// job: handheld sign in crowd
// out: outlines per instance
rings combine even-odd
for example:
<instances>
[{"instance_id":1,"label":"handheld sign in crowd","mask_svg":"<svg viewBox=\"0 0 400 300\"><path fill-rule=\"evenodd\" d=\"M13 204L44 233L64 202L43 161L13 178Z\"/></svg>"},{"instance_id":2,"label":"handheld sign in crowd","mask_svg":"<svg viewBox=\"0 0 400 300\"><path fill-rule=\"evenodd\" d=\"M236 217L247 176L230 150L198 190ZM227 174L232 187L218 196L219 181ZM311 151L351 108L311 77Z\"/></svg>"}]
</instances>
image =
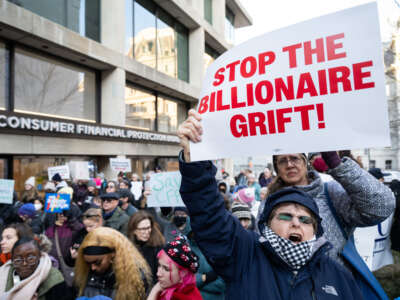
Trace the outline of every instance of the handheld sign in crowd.
<instances>
[{"instance_id":1,"label":"handheld sign in crowd","mask_svg":"<svg viewBox=\"0 0 400 300\"><path fill-rule=\"evenodd\" d=\"M48 193L50 194L46 194L45 201L45 212L52 213L60 213L65 210L69 210L70 206L71 196L68 194L64 194Z\"/></svg>"},{"instance_id":2,"label":"handheld sign in crowd","mask_svg":"<svg viewBox=\"0 0 400 300\"><path fill-rule=\"evenodd\" d=\"M192 161L254 155L278 154L374 147L390 145L389 125L385 89L382 51L376 3L370 3L314 19L268 33L237 46L221 55L207 70L201 92L197 109L202 117L203 134L201 143L191 143L190 148Z\"/></svg>"},{"instance_id":3,"label":"handheld sign in crowd","mask_svg":"<svg viewBox=\"0 0 400 300\"><path fill-rule=\"evenodd\" d=\"M377 270L386 265L393 264L394 262L391 250L390 231L392 226L393 220L393 214L382 222L377 225L368 227L357 228L354 233L355 243L357 250L371 271Z\"/></svg>"},{"instance_id":4,"label":"handheld sign in crowd","mask_svg":"<svg viewBox=\"0 0 400 300\"><path fill-rule=\"evenodd\" d=\"M50 167L48 169L48 177L50 181L57 172L61 177L63 179L69 179L70 177L70 173L68 165L64 165L60 166Z\"/></svg>"},{"instance_id":5,"label":"handheld sign in crowd","mask_svg":"<svg viewBox=\"0 0 400 300\"><path fill-rule=\"evenodd\" d=\"M89 174L89 165L87 161L73 161L69 162L69 167L71 171L71 175L73 179L78 180L88 180L90 179Z\"/></svg>"},{"instance_id":6,"label":"handheld sign in crowd","mask_svg":"<svg viewBox=\"0 0 400 300\"><path fill-rule=\"evenodd\" d=\"M2 179L0 179L0 203L9 204L13 204L13 200L14 184L14 180Z\"/></svg>"},{"instance_id":7,"label":"handheld sign in crowd","mask_svg":"<svg viewBox=\"0 0 400 300\"><path fill-rule=\"evenodd\" d=\"M130 159L114 158L110 158L110 165L112 170L118 172L122 171L123 172L131 172L131 161Z\"/></svg>"},{"instance_id":8,"label":"handheld sign in crowd","mask_svg":"<svg viewBox=\"0 0 400 300\"><path fill-rule=\"evenodd\" d=\"M134 181L136 182L131 182L131 191L137 201L139 199L142 193L143 188L143 184L142 181Z\"/></svg>"},{"instance_id":9,"label":"handheld sign in crowd","mask_svg":"<svg viewBox=\"0 0 400 300\"><path fill-rule=\"evenodd\" d=\"M164 172L160 173L152 174L150 181L150 186L151 194L148 198L147 203L148 207L171 207L184 206L184 205L179 192L181 181L181 177L180 172Z\"/></svg>"}]
</instances>

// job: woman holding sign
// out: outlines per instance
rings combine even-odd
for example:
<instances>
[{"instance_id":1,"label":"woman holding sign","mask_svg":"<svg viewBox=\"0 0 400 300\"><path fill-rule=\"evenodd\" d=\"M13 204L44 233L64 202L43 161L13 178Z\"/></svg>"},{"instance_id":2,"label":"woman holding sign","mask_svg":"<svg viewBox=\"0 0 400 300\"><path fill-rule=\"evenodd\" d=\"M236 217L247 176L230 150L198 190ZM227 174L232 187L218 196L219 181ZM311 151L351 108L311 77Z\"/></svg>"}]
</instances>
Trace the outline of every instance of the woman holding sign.
<instances>
[{"instance_id":1,"label":"woman holding sign","mask_svg":"<svg viewBox=\"0 0 400 300\"><path fill-rule=\"evenodd\" d=\"M307 172L307 160L305 154L294 154L274 156L274 165L278 175L271 187L272 192L294 186L313 197L320 211L325 238L333 244L333 248L329 251L330 257L343 264L342 258L339 254L347 242L348 237L356 227L375 225L386 218L393 212L395 203L394 198L390 190L361 168L352 160L345 158L341 161L336 152L324 152L322 156L329 168L328 172L335 180L324 185L316 172ZM184 148L183 157L186 162L190 162L189 141L200 142L202 133L201 116L194 110L190 110L188 119L179 127L178 134L181 140L181 144Z\"/></svg>"}]
</instances>

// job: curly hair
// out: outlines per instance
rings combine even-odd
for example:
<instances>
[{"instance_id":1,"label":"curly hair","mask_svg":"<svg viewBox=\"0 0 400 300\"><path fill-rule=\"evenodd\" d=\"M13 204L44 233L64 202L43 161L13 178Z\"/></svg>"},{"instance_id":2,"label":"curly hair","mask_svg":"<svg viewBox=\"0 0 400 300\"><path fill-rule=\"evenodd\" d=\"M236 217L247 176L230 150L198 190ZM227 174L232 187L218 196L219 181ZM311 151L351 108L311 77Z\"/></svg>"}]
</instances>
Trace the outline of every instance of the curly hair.
<instances>
[{"instance_id":1,"label":"curly hair","mask_svg":"<svg viewBox=\"0 0 400 300\"><path fill-rule=\"evenodd\" d=\"M116 300L140 300L146 297L145 287L148 287L152 281L150 270L146 262L140 253L132 243L121 233L111 228L104 227L100 227L87 234L80 247L78 253L75 266L75 283L79 290L79 296L82 296L86 284L89 271L89 266L85 261L83 255L83 250L89 246L98 246L109 247L115 251L115 255L112 266L116 279Z\"/></svg>"},{"instance_id":2,"label":"curly hair","mask_svg":"<svg viewBox=\"0 0 400 300\"><path fill-rule=\"evenodd\" d=\"M151 231L149 239L145 244L152 247L163 247L165 244L165 239L160 229L159 225L151 214L143 210L139 210L139 211L132 215L129 221L128 228L128 238L136 245L136 240L134 232L137 228L138 224L142 221L148 219L151 224Z\"/></svg>"}]
</instances>

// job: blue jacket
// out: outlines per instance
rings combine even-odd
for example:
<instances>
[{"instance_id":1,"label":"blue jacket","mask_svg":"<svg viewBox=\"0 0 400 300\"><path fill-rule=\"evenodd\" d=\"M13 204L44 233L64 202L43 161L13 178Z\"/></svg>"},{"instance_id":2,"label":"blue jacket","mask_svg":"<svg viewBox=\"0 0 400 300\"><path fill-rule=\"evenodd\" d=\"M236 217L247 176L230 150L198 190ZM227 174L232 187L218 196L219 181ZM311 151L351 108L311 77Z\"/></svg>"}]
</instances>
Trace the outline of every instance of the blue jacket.
<instances>
[{"instance_id":1,"label":"blue jacket","mask_svg":"<svg viewBox=\"0 0 400 300\"><path fill-rule=\"evenodd\" d=\"M209 161L204 162L184 163L180 158L180 169L182 176L182 181L180 191L182 198L189 211L190 215L192 228L195 233L195 238L201 250L217 274L223 278L227 286L226 299L235 300L246 300L271 299L275 300L302 299L347 300L363 298L352 276L348 271L328 257L329 244L327 243L320 247L309 262L295 274L288 266L259 235L253 232L246 231L232 215L225 210L222 198L218 192L215 179L216 169Z\"/></svg>"}]
</instances>

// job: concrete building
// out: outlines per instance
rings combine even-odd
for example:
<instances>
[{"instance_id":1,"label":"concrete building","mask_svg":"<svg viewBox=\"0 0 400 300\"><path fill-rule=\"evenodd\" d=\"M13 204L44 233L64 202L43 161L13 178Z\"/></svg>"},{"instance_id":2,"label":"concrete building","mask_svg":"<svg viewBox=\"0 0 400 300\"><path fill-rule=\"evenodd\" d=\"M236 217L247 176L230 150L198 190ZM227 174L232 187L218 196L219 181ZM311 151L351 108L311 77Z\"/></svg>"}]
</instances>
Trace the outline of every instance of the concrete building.
<instances>
[{"instance_id":1,"label":"concrete building","mask_svg":"<svg viewBox=\"0 0 400 300\"><path fill-rule=\"evenodd\" d=\"M47 179L47 167L63 165L73 161L89 161L90 177L101 171L109 177L115 176L109 165L109 157L125 157L131 160L132 172L142 174L159 165L166 170L177 169L178 139L175 133L179 123L186 118L188 109L197 103L204 71L214 59L232 46L235 28L251 25L252 20L238 0L27 0L0 0L0 178L15 178L16 190L21 192L25 180L30 176L35 176L38 184L44 184Z\"/></svg>"}]
</instances>

